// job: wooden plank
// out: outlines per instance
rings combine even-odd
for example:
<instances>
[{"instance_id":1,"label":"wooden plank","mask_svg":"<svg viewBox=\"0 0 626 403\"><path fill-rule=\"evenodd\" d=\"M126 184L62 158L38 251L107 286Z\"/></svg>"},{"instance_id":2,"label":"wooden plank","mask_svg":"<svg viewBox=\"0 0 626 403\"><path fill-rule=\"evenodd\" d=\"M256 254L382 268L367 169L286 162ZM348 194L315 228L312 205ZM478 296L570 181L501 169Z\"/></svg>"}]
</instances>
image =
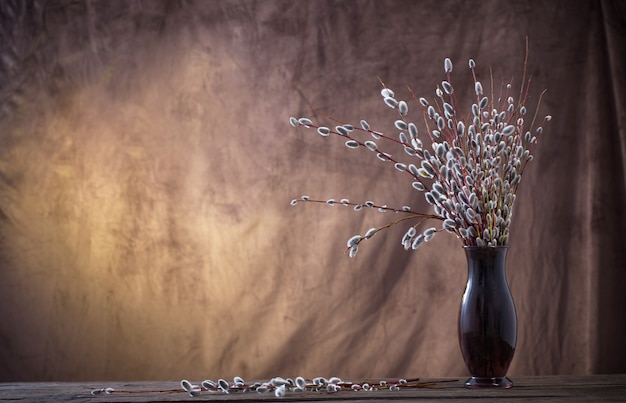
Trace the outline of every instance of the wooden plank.
<instances>
[{"instance_id":1,"label":"wooden plank","mask_svg":"<svg viewBox=\"0 0 626 403\"><path fill-rule=\"evenodd\" d=\"M203 392L197 397L191 397L180 387L179 382L118 382L86 383L64 382L24 383L0 383L0 401L26 402L59 401L72 401L96 403L105 402L166 402L247 401L299 401L364 402L371 401L382 402L386 401L455 402L471 402L475 403L513 401L552 402L626 402L626 375L600 375L596 376L559 376L515 378L513 389L503 390L484 389L480 390L465 389L462 379L438 384L430 388L408 388L397 391L382 390L366 392L343 391L334 393L320 392L310 392L302 393L288 392L284 398L276 398L273 393L234 393L230 394ZM108 387L114 388L114 393L93 395L92 391Z\"/></svg>"}]
</instances>

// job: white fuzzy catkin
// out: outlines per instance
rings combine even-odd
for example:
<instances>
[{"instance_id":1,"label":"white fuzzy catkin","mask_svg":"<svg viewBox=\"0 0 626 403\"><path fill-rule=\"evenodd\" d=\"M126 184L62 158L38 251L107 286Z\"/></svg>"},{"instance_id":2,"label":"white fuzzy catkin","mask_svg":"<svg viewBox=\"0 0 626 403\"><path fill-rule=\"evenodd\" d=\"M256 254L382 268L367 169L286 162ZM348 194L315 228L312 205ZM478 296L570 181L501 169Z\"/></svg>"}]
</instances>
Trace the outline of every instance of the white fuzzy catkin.
<instances>
[{"instance_id":1,"label":"white fuzzy catkin","mask_svg":"<svg viewBox=\"0 0 626 403\"><path fill-rule=\"evenodd\" d=\"M191 391L192 387L192 383L187 380L184 379L180 381L180 384L183 389L188 392Z\"/></svg>"},{"instance_id":2,"label":"white fuzzy catkin","mask_svg":"<svg viewBox=\"0 0 626 403\"><path fill-rule=\"evenodd\" d=\"M317 130L318 134L319 134L322 136L326 137L330 135L330 129L327 127L319 127Z\"/></svg>"},{"instance_id":3,"label":"white fuzzy catkin","mask_svg":"<svg viewBox=\"0 0 626 403\"><path fill-rule=\"evenodd\" d=\"M389 97L385 97L384 100L385 104L391 108L396 108L398 104L398 101L393 98Z\"/></svg>"},{"instance_id":4,"label":"white fuzzy catkin","mask_svg":"<svg viewBox=\"0 0 626 403\"><path fill-rule=\"evenodd\" d=\"M398 104L398 109L399 113L403 116L407 115L408 111L408 104L404 101L400 101Z\"/></svg>"},{"instance_id":5,"label":"white fuzzy catkin","mask_svg":"<svg viewBox=\"0 0 626 403\"><path fill-rule=\"evenodd\" d=\"M408 126L406 122L402 120L397 120L394 122L394 126L399 130L407 130Z\"/></svg>"},{"instance_id":6,"label":"white fuzzy catkin","mask_svg":"<svg viewBox=\"0 0 626 403\"><path fill-rule=\"evenodd\" d=\"M335 127L336 132L343 136L348 136L349 134L349 130L345 127L341 125L339 125Z\"/></svg>"},{"instance_id":7,"label":"white fuzzy catkin","mask_svg":"<svg viewBox=\"0 0 626 403\"><path fill-rule=\"evenodd\" d=\"M482 95L483 93L483 89L482 84L478 81L476 81L475 84L475 91L476 95Z\"/></svg>"},{"instance_id":8,"label":"white fuzzy catkin","mask_svg":"<svg viewBox=\"0 0 626 403\"><path fill-rule=\"evenodd\" d=\"M303 118L298 119L298 123L302 125L308 126L312 125L312 121L310 119L302 117Z\"/></svg>"},{"instance_id":9,"label":"white fuzzy catkin","mask_svg":"<svg viewBox=\"0 0 626 403\"><path fill-rule=\"evenodd\" d=\"M377 144L375 142L368 140L369 141L365 141L364 146L365 144L365 147L372 151L376 151L378 148Z\"/></svg>"},{"instance_id":10,"label":"white fuzzy catkin","mask_svg":"<svg viewBox=\"0 0 626 403\"><path fill-rule=\"evenodd\" d=\"M279 386L275 389L275 393L274 393L277 398L281 398L285 396L286 392L286 384L285 386L284 384Z\"/></svg>"},{"instance_id":11,"label":"white fuzzy catkin","mask_svg":"<svg viewBox=\"0 0 626 403\"><path fill-rule=\"evenodd\" d=\"M381 96L384 98L389 97L393 98L395 95L393 91L391 89L387 88L383 88L381 91Z\"/></svg>"},{"instance_id":12,"label":"white fuzzy catkin","mask_svg":"<svg viewBox=\"0 0 626 403\"><path fill-rule=\"evenodd\" d=\"M349 251L349 257L355 257L358 252L358 246L355 245L351 247Z\"/></svg>"},{"instance_id":13,"label":"white fuzzy catkin","mask_svg":"<svg viewBox=\"0 0 626 403\"><path fill-rule=\"evenodd\" d=\"M362 237L360 235L356 235L347 240L347 247L351 247L356 245L361 241Z\"/></svg>"}]
</instances>

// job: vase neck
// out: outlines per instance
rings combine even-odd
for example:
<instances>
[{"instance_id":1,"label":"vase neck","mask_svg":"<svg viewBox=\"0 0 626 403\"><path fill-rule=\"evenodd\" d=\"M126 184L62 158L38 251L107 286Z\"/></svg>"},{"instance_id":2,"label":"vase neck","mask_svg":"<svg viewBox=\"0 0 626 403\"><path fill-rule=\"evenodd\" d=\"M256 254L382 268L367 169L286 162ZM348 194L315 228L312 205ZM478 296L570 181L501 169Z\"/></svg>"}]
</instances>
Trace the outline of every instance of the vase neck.
<instances>
[{"instance_id":1,"label":"vase neck","mask_svg":"<svg viewBox=\"0 0 626 403\"><path fill-rule=\"evenodd\" d=\"M484 275L500 277L500 276L505 277L506 265L506 255L509 248L505 246L503 247L465 247L465 249L468 265L468 271L470 276L479 275L485 276Z\"/></svg>"}]
</instances>

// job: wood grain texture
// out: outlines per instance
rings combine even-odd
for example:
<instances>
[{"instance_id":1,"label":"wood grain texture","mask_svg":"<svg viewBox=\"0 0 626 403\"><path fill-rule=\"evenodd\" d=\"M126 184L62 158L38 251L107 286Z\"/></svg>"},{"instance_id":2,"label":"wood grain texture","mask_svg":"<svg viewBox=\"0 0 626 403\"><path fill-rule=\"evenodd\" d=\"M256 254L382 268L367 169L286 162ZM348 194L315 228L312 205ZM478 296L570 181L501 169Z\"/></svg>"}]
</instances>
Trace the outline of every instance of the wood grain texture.
<instances>
[{"instance_id":1,"label":"wood grain texture","mask_svg":"<svg viewBox=\"0 0 626 403\"><path fill-rule=\"evenodd\" d=\"M626 375L599 375L591 377L567 377L561 376L520 378L514 379L515 385L511 390L474 390L466 389L461 381L443 383L431 388L421 388L403 389L399 391L382 391L358 392L348 391L333 393L318 392L302 393L289 393L283 398L277 398L271 393L264 394L254 393L237 393L229 394L204 392L195 397L189 397L177 382L99 383L0 383L0 399L8 401L50 401L123 402L222 401L320 401L343 402L368 401L384 402L388 401L453 402L500 402L505 401L548 402L626 402ZM91 396L91 389L111 387L116 390L108 395Z\"/></svg>"}]
</instances>

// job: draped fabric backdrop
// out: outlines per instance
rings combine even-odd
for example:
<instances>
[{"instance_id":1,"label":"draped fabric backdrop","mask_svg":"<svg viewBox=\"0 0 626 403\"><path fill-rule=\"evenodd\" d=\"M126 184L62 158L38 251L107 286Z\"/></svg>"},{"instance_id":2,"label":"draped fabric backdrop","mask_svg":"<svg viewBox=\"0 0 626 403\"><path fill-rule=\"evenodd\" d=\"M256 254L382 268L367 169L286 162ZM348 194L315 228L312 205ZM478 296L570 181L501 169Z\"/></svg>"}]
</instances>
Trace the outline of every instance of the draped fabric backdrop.
<instances>
[{"instance_id":1,"label":"draped fabric backdrop","mask_svg":"<svg viewBox=\"0 0 626 403\"><path fill-rule=\"evenodd\" d=\"M434 377L467 375L457 340L458 311L467 276L464 252L454 234L442 233L417 251L405 252L399 242L407 227L395 226L364 243L354 260L344 252L347 238L394 219L398 215L315 204L289 205L294 197L337 198L429 209L422 194L410 188L411 179L365 150L348 150L338 137L321 138L312 130L290 127L289 116L323 118L308 106L354 124L365 117L376 130L394 132L395 113L381 102L379 78L401 98L409 98L407 87L430 100L443 78L443 58L452 58L455 91L469 109L473 87L467 61L474 57L479 77L488 87L491 68L495 84L521 82L528 35L532 105L547 88L539 115L552 115L523 179L515 206L507 271L519 318L518 344L510 376L626 372L626 303L624 246L626 175L626 4L620 1L440 0L253 1L249 0L183 1L4 1L0 3L0 380L147 380L244 376ZM410 102L410 113L419 122L417 104Z\"/></svg>"}]
</instances>

